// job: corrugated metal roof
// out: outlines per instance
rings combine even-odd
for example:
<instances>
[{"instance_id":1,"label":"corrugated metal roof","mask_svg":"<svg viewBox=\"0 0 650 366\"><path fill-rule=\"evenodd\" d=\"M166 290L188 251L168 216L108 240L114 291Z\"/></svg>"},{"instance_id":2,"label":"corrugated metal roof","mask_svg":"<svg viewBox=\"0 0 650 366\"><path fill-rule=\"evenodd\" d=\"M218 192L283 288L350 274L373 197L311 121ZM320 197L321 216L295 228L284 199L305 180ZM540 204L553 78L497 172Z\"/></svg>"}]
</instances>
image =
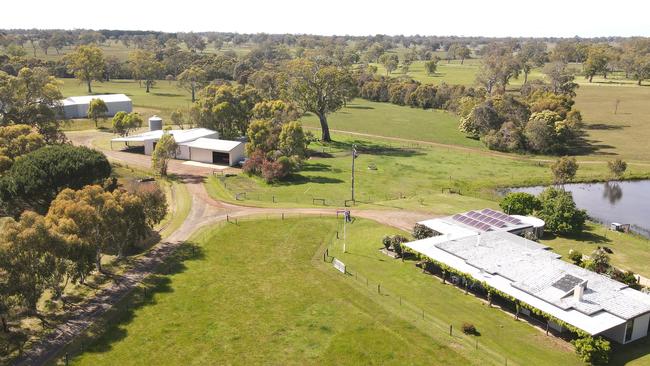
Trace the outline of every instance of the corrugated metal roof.
<instances>
[{"instance_id":1,"label":"corrugated metal roof","mask_svg":"<svg viewBox=\"0 0 650 366\"><path fill-rule=\"evenodd\" d=\"M105 102L113 102L132 101L127 95L123 94L105 94L103 95L97 95L75 96L67 97L61 101L64 106L70 105L81 104L87 104L93 99L101 99Z\"/></svg>"},{"instance_id":2,"label":"corrugated metal roof","mask_svg":"<svg viewBox=\"0 0 650 366\"><path fill-rule=\"evenodd\" d=\"M225 152L230 152L238 146L243 144L238 141L223 140L210 138L200 138L195 140L179 144L179 145L208 150L214 151Z\"/></svg>"},{"instance_id":3,"label":"corrugated metal roof","mask_svg":"<svg viewBox=\"0 0 650 366\"><path fill-rule=\"evenodd\" d=\"M205 137L217 135L219 134L215 131L203 128L193 128L195 129L181 130L170 130L169 133L173 135L176 142L179 144L196 140ZM115 142L143 142L153 140L159 140L165 131L161 130L156 130L154 131L149 131L144 133L112 139Z\"/></svg>"},{"instance_id":4,"label":"corrugated metal roof","mask_svg":"<svg viewBox=\"0 0 650 366\"><path fill-rule=\"evenodd\" d=\"M592 334L598 334L635 317L650 311L650 296L646 295L610 278L563 261L560 255L548 250L548 247L507 232L489 232L479 235L443 241L436 237L403 244L410 248L471 275L502 291L585 331ZM586 288L581 301L576 300L572 295L572 291L564 291L552 285L568 275L586 282Z\"/></svg>"}]
</instances>

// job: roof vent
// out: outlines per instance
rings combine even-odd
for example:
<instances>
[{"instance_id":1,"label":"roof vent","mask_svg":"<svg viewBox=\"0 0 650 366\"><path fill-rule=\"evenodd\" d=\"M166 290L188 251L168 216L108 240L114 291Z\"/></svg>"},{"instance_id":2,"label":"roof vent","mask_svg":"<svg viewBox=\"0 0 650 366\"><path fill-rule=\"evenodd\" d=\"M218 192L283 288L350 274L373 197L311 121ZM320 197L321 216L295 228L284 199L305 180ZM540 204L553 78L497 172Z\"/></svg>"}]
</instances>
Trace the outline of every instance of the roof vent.
<instances>
[{"instance_id":1,"label":"roof vent","mask_svg":"<svg viewBox=\"0 0 650 366\"><path fill-rule=\"evenodd\" d=\"M575 302L579 302L583 300L583 298L584 292L587 286L587 282L586 280L583 282L575 286L573 294Z\"/></svg>"}]
</instances>

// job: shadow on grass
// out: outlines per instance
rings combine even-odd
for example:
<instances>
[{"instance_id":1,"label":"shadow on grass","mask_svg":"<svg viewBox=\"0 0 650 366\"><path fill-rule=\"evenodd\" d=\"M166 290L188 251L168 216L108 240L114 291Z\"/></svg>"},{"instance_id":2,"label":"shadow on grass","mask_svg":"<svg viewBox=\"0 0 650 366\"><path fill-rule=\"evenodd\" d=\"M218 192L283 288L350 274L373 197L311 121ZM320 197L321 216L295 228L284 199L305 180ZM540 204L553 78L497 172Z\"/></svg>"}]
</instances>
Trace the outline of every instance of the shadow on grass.
<instances>
[{"instance_id":1,"label":"shadow on grass","mask_svg":"<svg viewBox=\"0 0 650 366\"><path fill-rule=\"evenodd\" d=\"M362 140L355 140L351 141L333 141L329 143L331 147L342 150L351 152L352 148L352 145L355 145L357 153L361 154L390 156L401 157L410 157L420 155L424 155L424 153L414 148L395 147L390 145L379 143Z\"/></svg>"},{"instance_id":2,"label":"shadow on grass","mask_svg":"<svg viewBox=\"0 0 650 366\"><path fill-rule=\"evenodd\" d=\"M567 149L567 153L571 155L597 155L606 156L616 155L615 153L602 151L602 150L607 149L614 149L615 147L611 145L603 144L598 140L592 140L588 139L586 133L583 131L578 137L575 142L575 144Z\"/></svg>"},{"instance_id":3,"label":"shadow on grass","mask_svg":"<svg viewBox=\"0 0 650 366\"><path fill-rule=\"evenodd\" d=\"M612 353L610 358L609 365L625 365L650 354L650 337L645 337L624 345L613 342L611 342L612 346Z\"/></svg>"},{"instance_id":4,"label":"shadow on grass","mask_svg":"<svg viewBox=\"0 0 650 366\"><path fill-rule=\"evenodd\" d=\"M306 176L298 174L291 174L287 179L274 183L273 182L273 186L286 186L306 184L310 183L321 184L332 184L343 183L344 181L340 179L336 178L321 176Z\"/></svg>"},{"instance_id":5,"label":"shadow on grass","mask_svg":"<svg viewBox=\"0 0 650 366\"><path fill-rule=\"evenodd\" d=\"M150 94L153 94L151 95L166 97L180 97L184 96L182 94L172 93L159 93L155 92Z\"/></svg>"},{"instance_id":6,"label":"shadow on grass","mask_svg":"<svg viewBox=\"0 0 650 366\"><path fill-rule=\"evenodd\" d=\"M186 262L192 260L202 260L205 256L203 249L199 246L190 242L185 242L180 245L164 262L157 266L153 273L142 282L140 286L133 290L103 315L101 320L96 321L88 331L65 349L58 357L62 357L66 354L77 355L85 353L103 353L111 350L113 344L122 340L128 335L125 328L134 318L136 311L144 307L156 304L155 294L169 293L174 291L171 285L170 275L181 273L187 269Z\"/></svg>"},{"instance_id":7,"label":"shadow on grass","mask_svg":"<svg viewBox=\"0 0 650 366\"><path fill-rule=\"evenodd\" d=\"M586 124L585 128L588 130L621 130L625 128L630 127L629 125L616 125L604 123L589 123L591 124Z\"/></svg>"},{"instance_id":8,"label":"shadow on grass","mask_svg":"<svg viewBox=\"0 0 650 366\"><path fill-rule=\"evenodd\" d=\"M602 235L591 232L584 231L578 234L566 235L562 237L583 243L604 244L611 244L612 240ZM552 240L558 237L557 235L550 233L544 233L544 239Z\"/></svg>"},{"instance_id":9,"label":"shadow on grass","mask_svg":"<svg viewBox=\"0 0 650 366\"><path fill-rule=\"evenodd\" d=\"M370 106L356 105L347 105L346 108L349 109L367 110L374 110L375 108Z\"/></svg>"}]
</instances>

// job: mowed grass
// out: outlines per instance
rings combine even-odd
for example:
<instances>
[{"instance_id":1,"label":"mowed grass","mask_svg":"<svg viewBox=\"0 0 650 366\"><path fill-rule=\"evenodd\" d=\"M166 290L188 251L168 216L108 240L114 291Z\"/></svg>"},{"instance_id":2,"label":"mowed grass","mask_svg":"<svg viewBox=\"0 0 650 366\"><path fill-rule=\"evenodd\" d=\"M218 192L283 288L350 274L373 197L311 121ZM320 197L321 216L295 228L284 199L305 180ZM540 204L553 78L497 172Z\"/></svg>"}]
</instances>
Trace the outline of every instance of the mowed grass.
<instances>
[{"instance_id":1,"label":"mowed grass","mask_svg":"<svg viewBox=\"0 0 650 366\"><path fill-rule=\"evenodd\" d=\"M585 123L587 135L592 144L600 147L597 153L601 155L600 158L607 157L611 158L620 157L624 159L640 161L650 161L650 149L648 145L650 138L650 86L594 84L582 84L577 92L575 107L582 112Z\"/></svg>"},{"instance_id":2,"label":"mowed grass","mask_svg":"<svg viewBox=\"0 0 650 366\"><path fill-rule=\"evenodd\" d=\"M359 205L375 208L405 208L440 213L449 213L469 208L495 205L495 188L511 186L526 186L551 183L551 172L548 163L528 159L508 158L475 152L435 146L418 146L384 142L374 139L334 134L335 143L325 146L319 143L312 143L313 156L304 163L301 170L285 181L275 184L266 184L260 179L241 175L209 178L208 191L216 198L233 201L236 194L247 193L240 196L245 204L282 206L287 205L312 205L314 199L325 199L327 206L342 206L345 200L350 198L351 176L351 147L355 143L359 155L355 163L355 194ZM608 179L607 163L581 164L576 180L590 181ZM647 170L645 166L630 165L628 177L647 177ZM460 191L461 195L451 195L445 192L449 188Z\"/></svg>"},{"instance_id":3,"label":"mowed grass","mask_svg":"<svg viewBox=\"0 0 650 366\"><path fill-rule=\"evenodd\" d=\"M483 144L479 141L468 138L458 130L458 117L448 112L439 110L429 110L400 106L388 103L371 102L357 97L340 110L328 116L329 125L331 129L384 136L472 147L483 148ZM321 129L318 118L314 115L310 114L301 119L305 126ZM315 135L320 136L318 131L314 131Z\"/></svg>"},{"instance_id":4,"label":"mowed grass","mask_svg":"<svg viewBox=\"0 0 650 366\"><path fill-rule=\"evenodd\" d=\"M380 283L385 302L394 306L393 310L412 315L415 310L424 311L425 319L432 317L432 328L448 331L450 324L459 333L462 323L472 323L481 335L474 338L481 344L501 356L501 363L506 357L509 364L532 365L580 365L571 345L553 337L546 336L544 332L522 321L514 321L514 316L495 308L489 308L485 302L471 295L465 295L463 291L449 284L443 285L438 278L425 274L415 266L416 260L401 261L391 258L380 252L382 233L376 230L372 222L356 219L347 229L347 252L343 254L343 240L334 240L328 252L343 261L353 277L368 278L374 289ZM353 282L361 282L361 286L365 287L364 281L349 279ZM490 359L485 352L483 358ZM400 297L403 304L400 307Z\"/></svg>"},{"instance_id":5,"label":"mowed grass","mask_svg":"<svg viewBox=\"0 0 650 366\"><path fill-rule=\"evenodd\" d=\"M277 365L404 364L441 364L450 365L480 364L481 360L470 352L464 355L437 341L396 314L389 312L322 262L320 248L332 235L336 225L334 219L312 219L240 221L239 225L216 226L202 232L192 239L192 249L184 248L185 261L165 266L172 273L156 275L151 281L147 296L138 291L118 307L101 334L91 340L85 340L84 352L71 360L73 365L158 365L273 364ZM386 231L380 226L373 225L375 237Z\"/></svg>"},{"instance_id":6,"label":"mowed grass","mask_svg":"<svg viewBox=\"0 0 650 366\"><path fill-rule=\"evenodd\" d=\"M631 270L647 278L650 278L650 269L647 264L650 263L650 240L640 236L611 231L607 227L593 223L588 223L586 229L579 235L568 237L555 237L549 234L547 238L540 241L552 248L556 252L562 255L564 259L568 261L569 251L573 249L578 251L588 256L599 247L607 247L611 249L613 253L609 255L613 265L619 268L627 270Z\"/></svg>"}]
</instances>

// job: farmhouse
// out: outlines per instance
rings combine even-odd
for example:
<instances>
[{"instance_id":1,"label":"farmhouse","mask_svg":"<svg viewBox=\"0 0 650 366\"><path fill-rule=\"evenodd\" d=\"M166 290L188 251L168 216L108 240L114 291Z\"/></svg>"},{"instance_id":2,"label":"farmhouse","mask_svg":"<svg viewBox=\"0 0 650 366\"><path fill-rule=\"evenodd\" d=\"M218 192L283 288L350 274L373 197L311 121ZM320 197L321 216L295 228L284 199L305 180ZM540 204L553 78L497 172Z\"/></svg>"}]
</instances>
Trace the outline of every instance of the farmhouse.
<instances>
[{"instance_id":1,"label":"farmhouse","mask_svg":"<svg viewBox=\"0 0 650 366\"><path fill-rule=\"evenodd\" d=\"M98 95L76 96L69 97L61 101L63 108L64 117L70 119L87 117L88 113L89 104L92 99L100 99L104 101L108 109L107 116L113 116L119 111L132 112L132 102L130 98L124 94L107 94L105 95Z\"/></svg>"},{"instance_id":2,"label":"farmhouse","mask_svg":"<svg viewBox=\"0 0 650 366\"><path fill-rule=\"evenodd\" d=\"M530 316L530 309L535 309L546 318L550 327L560 331L564 330L562 322L592 335L601 335L620 343L627 343L646 336L650 319L650 296L612 279L561 260L561 256L551 251L548 247L514 234L506 229L524 225L513 222L511 225L494 222L488 226L457 224L453 222L438 221L433 225L446 233L404 244L406 248L431 260L434 266L450 268L469 277L475 282L488 289L493 289L522 304L522 313Z\"/></svg>"},{"instance_id":3,"label":"farmhouse","mask_svg":"<svg viewBox=\"0 0 650 366\"><path fill-rule=\"evenodd\" d=\"M178 146L176 157L177 159L194 161L214 164L234 166L244 158L244 144L238 141L220 140L218 132L203 128L195 128L184 130L172 130L168 131L174 138ZM145 155L150 155L152 154L157 142L163 134L164 130L155 130L139 134L130 136L116 138L111 140L111 147L115 141L125 143L129 148L137 147L141 148Z\"/></svg>"}]
</instances>

